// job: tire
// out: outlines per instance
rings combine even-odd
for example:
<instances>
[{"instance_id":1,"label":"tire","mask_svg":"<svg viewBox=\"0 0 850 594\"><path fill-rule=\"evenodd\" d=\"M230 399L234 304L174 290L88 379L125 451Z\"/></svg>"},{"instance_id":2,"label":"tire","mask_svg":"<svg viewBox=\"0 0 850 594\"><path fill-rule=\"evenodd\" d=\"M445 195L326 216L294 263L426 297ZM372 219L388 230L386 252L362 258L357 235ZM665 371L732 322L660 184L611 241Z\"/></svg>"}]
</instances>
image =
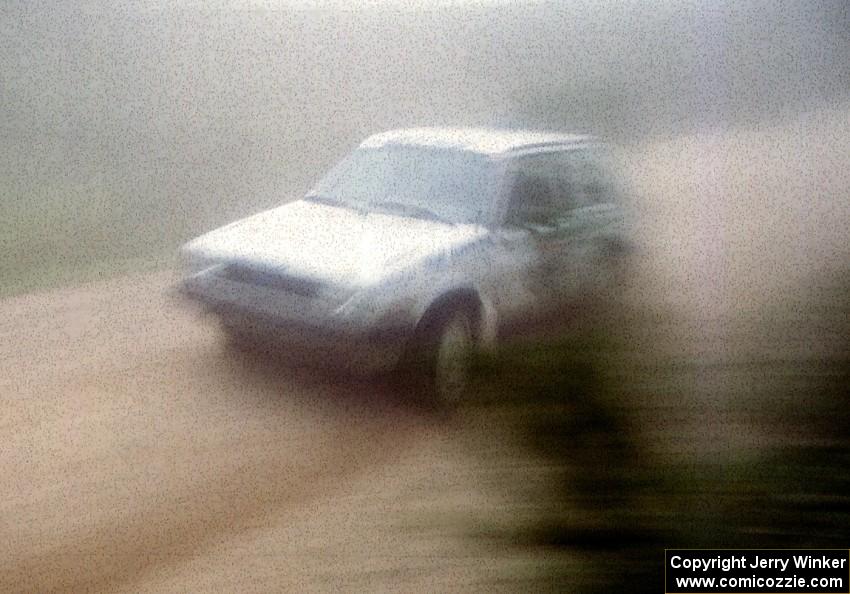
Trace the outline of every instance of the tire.
<instances>
[{"instance_id":1,"label":"tire","mask_svg":"<svg viewBox=\"0 0 850 594\"><path fill-rule=\"evenodd\" d=\"M453 407L462 402L468 388L472 350L474 345L473 325L468 313L462 307L439 312L424 323L414 344L412 356L408 359L413 366L414 378L413 388L430 403L446 407Z\"/></svg>"}]
</instances>

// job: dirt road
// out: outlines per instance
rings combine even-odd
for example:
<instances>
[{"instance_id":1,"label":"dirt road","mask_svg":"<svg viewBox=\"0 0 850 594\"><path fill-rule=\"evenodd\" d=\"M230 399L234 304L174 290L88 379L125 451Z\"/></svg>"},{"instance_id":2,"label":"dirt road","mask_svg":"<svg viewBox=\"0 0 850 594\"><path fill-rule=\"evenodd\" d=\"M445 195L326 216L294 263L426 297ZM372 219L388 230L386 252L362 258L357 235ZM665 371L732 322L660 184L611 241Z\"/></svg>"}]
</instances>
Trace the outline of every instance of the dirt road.
<instances>
[{"instance_id":1,"label":"dirt road","mask_svg":"<svg viewBox=\"0 0 850 594\"><path fill-rule=\"evenodd\" d=\"M7 299L0 303L0 418L4 437L0 457L0 591L253 591L352 588L370 590L484 586L504 573L522 574L521 559L505 564L504 552L468 542L469 520L494 505L493 493L485 493L455 428L418 410L379 386L324 381L309 370L284 370L265 361L236 357L224 348L214 325L167 297L168 272Z\"/></svg>"},{"instance_id":2,"label":"dirt road","mask_svg":"<svg viewBox=\"0 0 850 594\"><path fill-rule=\"evenodd\" d=\"M450 422L434 418L384 387L326 380L310 370L292 370L226 351L215 326L166 297L170 273L156 273L0 300L0 591L109 591L452 590L527 589L542 559L505 547L505 540L469 537L517 520L517 506L504 505L507 492L535 501L520 491L542 474L485 416ZM737 460L743 451L761 452L771 443L787 443L789 432L772 417L757 424L746 410L773 411L779 391L765 385L764 372L734 365L743 361L776 360L798 362L827 360L846 345L844 309L821 317L812 304L839 304L818 283L835 279L848 263L847 134L850 111L838 109L808 114L786 125L751 131L668 140L623 151L627 172L640 195L638 233L646 244L634 298L647 312L646 323L623 326L641 369L635 397L664 411L664 423L643 423L645 437L660 448L710 459L722 455ZM654 312L676 311L676 322L666 327ZM476 436L489 435L487 447L475 449ZM771 375L783 386L788 373Z\"/></svg>"}]
</instances>

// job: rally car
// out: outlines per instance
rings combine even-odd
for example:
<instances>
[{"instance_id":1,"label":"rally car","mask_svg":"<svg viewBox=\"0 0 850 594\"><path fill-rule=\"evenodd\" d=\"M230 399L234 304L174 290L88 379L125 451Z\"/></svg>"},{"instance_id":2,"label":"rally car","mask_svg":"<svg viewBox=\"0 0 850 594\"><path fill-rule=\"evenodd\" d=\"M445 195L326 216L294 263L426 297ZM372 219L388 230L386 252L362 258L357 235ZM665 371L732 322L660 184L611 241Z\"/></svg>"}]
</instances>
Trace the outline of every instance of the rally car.
<instances>
[{"instance_id":1,"label":"rally car","mask_svg":"<svg viewBox=\"0 0 850 594\"><path fill-rule=\"evenodd\" d=\"M220 318L224 329L236 340L261 340L324 365L342 366L357 373L373 373L416 362L422 372L420 384L441 401L458 400L465 390L471 349L495 345L505 328L523 324L573 298L607 272L612 254L623 244L623 208L606 164L604 146L590 136L533 131L459 128L418 128L391 131L371 136L333 167L306 196L206 233L181 248L190 270L181 290Z\"/></svg>"}]
</instances>

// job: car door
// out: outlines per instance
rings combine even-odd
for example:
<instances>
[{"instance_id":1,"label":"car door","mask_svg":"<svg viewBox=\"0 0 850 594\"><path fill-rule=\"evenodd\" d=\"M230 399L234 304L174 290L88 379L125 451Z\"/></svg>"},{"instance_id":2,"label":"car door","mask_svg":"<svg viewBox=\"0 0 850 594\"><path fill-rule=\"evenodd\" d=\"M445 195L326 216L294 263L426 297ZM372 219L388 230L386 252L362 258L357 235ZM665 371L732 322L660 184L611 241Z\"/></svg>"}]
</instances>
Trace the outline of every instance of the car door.
<instances>
[{"instance_id":1,"label":"car door","mask_svg":"<svg viewBox=\"0 0 850 594\"><path fill-rule=\"evenodd\" d=\"M555 152L512 158L505 169L503 189L504 201L501 225L494 234L499 250L500 260L506 260L506 265L502 265L497 293L501 324L500 332L509 335L524 333L532 322L549 307L558 290L554 285L559 276L556 270L562 263L552 255L558 252L557 244L561 241L558 231L558 217L569 209L559 203L558 187L554 175L561 168Z\"/></svg>"},{"instance_id":2,"label":"car door","mask_svg":"<svg viewBox=\"0 0 850 594\"><path fill-rule=\"evenodd\" d=\"M596 145L564 152L559 155L559 172L554 176L564 197L562 202L566 208L558 217L557 231L549 248L550 256L560 261L561 284L558 288L560 294L553 295L556 299L570 298L577 292L592 287L608 271L599 269L607 264L604 260L609 245L618 239L621 231L623 213L606 162L604 150Z\"/></svg>"},{"instance_id":3,"label":"car door","mask_svg":"<svg viewBox=\"0 0 850 594\"><path fill-rule=\"evenodd\" d=\"M542 311L560 307L572 298L592 279L599 249L598 241L614 216L613 198L593 148L588 147L542 153L516 158L510 169L507 210L504 223L504 233L528 244L535 254L532 263L526 270L527 285L534 298L535 306Z\"/></svg>"},{"instance_id":4,"label":"car door","mask_svg":"<svg viewBox=\"0 0 850 594\"><path fill-rule=\"evenodd\" d=\"M565 289L569 258L565 251L570 239L570 235L566 219L573 206L568 186L569 178L563 173L563 153L551 152L519 158L515 161L511 178L505 227L521 231L534 253L534 263L525 271L528 288L534 296L535 307L539 310L548 310L554 306Z\"/></svg>"}]
</instances>

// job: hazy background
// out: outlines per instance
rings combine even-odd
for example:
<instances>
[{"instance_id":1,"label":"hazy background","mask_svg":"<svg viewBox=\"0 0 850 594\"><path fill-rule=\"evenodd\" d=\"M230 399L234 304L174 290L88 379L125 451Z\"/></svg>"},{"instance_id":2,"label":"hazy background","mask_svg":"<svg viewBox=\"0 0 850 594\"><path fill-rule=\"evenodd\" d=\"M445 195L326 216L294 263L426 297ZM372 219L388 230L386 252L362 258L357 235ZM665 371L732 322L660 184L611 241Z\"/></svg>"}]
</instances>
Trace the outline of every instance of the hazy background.
<instances>
[{"instance_id":1,"label":"hazy background","mask_svg":"<svg viewBox=\"0 0 850 594\"><path fill-rule=\"evenodd\" d=\"M318 589L390 590L658 590L663 547L846 547L850 517L850 7L847 2L621 2L385 2L5 2L0 5L0 420L0 523L11 536L0 543L0 590L164 591ZM394 127L434 124L523 126L595 133L610 139L628 190L635 247L631 273L617 291L581 305L575 328L549 343L520 345L482 363L473 403L448 420L411 402L395 387L337 381L223 348L219 332L168 301L172 256L179 243L207 229L303 194L330 164L371 133Z\"/></svg>"},{"instance_id":2,"label":"hazy background","mask_svg":"<svg viewBox=\"0 0 850 594\"><path fill-rule=\"evenodd\" d=\"M798 162L797 145L812 152L835 127L823 125L818 110L843 105L831 117L846 131L850 72L850 15L844 2L502 2L418 4L406 10L403 3L334 3L234 2L4 2L0 10L0 125L4 141L0 154L0 263L7 292L72 269L90 269L96 263L168 253L191 234L304 193L326 167L370 133L393 127L426 124L514 125L588 131L630 143L734 126L772 128L790 144L779 157L785 165ZM767 212L774 196L752 196L738 187L737 201L759 201ZM764 144L745 154L750 164L760 162Z\"/></svg>"}]
</instances>

